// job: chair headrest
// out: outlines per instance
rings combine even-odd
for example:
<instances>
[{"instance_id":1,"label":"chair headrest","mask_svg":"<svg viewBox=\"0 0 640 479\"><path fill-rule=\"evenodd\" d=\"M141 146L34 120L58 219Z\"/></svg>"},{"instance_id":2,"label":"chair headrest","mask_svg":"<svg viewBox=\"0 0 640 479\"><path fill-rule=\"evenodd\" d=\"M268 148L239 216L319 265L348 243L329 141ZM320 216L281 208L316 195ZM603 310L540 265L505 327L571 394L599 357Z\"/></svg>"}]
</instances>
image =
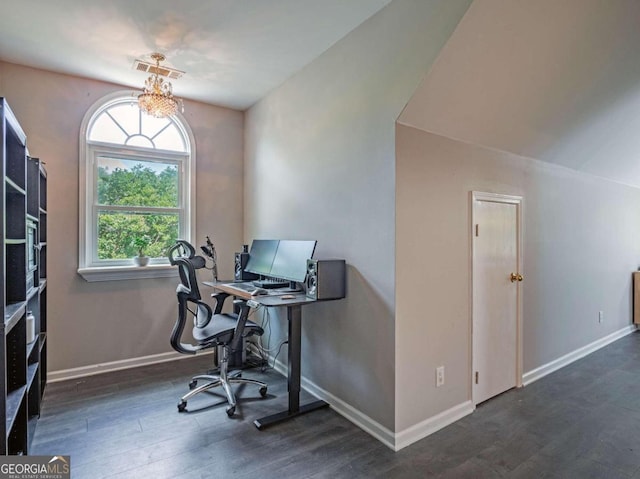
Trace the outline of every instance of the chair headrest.
<instances>
[{"instance_id":1,"label":"chair headrest","mask_svg":"<svg viewBox=\"0 0 640 479\"><path fill-rule=\"evenodd\" d=\"M167 250L167 256L171 265L175 265L178 258L186 257L190 259L194 257L196 252L195 248L191 244L184 240L177 240L176 243Z\"/></svg>"},{"instance_id":2,"label":"chair headrest","mask_svg":"<svg viewBox=\"0 0 640 479\"><path fill-rule=\"evenodd\" d=\"M190 259L190 260L192 264L195 269L200 269L204 267L206 263L205 259L201 256L195 256L191 258Z\"/></svg>"}]
</instances>

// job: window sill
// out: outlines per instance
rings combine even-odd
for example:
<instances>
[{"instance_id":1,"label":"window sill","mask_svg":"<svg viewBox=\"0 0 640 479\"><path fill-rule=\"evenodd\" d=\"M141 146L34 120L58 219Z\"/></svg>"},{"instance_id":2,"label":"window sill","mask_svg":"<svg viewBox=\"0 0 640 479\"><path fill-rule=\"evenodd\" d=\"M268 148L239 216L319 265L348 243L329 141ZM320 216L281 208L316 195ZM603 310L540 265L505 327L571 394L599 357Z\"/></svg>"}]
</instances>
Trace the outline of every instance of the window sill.
<instances>
[{"instance_id":1,"label":"window sill","mask_svg":"<svg viewBox=\"0 0 640 479\"><path fill-rule=\"evenodd\" d=\"M160 265L136 266L120 266L98 267L78 268L78 273L88 282L113 281L156 278L175 277L178 273L177 268L167 264L158 264Z\"/></svg>"}]
</instances>

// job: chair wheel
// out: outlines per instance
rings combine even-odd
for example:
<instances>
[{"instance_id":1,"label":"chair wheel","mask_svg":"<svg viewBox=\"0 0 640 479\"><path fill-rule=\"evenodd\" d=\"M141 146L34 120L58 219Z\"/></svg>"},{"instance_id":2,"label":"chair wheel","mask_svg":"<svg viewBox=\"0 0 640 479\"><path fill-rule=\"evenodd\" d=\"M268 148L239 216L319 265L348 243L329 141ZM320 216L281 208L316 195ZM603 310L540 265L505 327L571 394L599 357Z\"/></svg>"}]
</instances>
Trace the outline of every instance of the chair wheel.
<instances>
[{"instance_id":1,"label":"chair wheel","mask_svg":"<svg viewBox=\"0 0 640 479\"><path fill-rule=\"evenodd\" d=\"M259 392L262 398L266 397L267 393L267 386L264 386L259 389Z\"/></svg>"},{"instance_id":2,"label":"chair wheel","mask_svg":"<svg viewBox=\"0 0 640 479\"><path fill-rule=\"evenodd\" d=\"M185 401L181 401L177 406L179 412L183 412L186 410L187 402Z\"/></svg>"},{"instance_id":3,"label":"chair wheel","mask_svg":"<svg viewBox=\"0 0 640 479\"><path fill-rule=\"evenodd\" d=\"M193 390L197 385L197 380L192 380L189 384L188 386L190 390Z\"/></svg>"},{"instance_id":4,"label":"chair wheel","mask_svg":"<svg viewBox=\"0 0 640 479\"><path fill-rule=\"evenodd\" d=\"M227 406L226 412L228 416L228 417L232 417L234 415L236 407L234 406L229 406L228 408Z\"/></svg>"}]
</instances>

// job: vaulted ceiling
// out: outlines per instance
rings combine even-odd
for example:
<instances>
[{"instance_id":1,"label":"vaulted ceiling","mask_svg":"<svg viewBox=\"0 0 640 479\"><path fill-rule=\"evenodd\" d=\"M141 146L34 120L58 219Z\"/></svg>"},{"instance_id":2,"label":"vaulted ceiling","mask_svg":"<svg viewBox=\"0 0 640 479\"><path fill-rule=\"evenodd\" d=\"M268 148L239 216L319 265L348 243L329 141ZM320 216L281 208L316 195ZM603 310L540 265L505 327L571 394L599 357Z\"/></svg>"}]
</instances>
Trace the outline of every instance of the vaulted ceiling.
<instances>
[{"instance_id":1,"label":"vaulted ceiling","mask_svg":"<svg viewBox=\"0 0 640 479\"><path fill-rule=\"evenodd\" d=\"M0 16L0 60L140 88L148 75L133 70L134 59L150 60L150 54L158 50L167 56L167 65L186 72L185 77L174 81L174 91L178 96L245 110L392 0L218 0L3 0Z\"/></svg>"},{"instance_id":2,"label":"vaulted ceiling","mask_svg":"<svg viewBox=\"0 0 640 479\"><path fill-rule=\"evenodd\" d=\"M438 59L400 118L400 122L449 137L523 155L640 187L640 8L639 0L483 0L474 1L441 53Z\"/></svg>"}]
</instances>

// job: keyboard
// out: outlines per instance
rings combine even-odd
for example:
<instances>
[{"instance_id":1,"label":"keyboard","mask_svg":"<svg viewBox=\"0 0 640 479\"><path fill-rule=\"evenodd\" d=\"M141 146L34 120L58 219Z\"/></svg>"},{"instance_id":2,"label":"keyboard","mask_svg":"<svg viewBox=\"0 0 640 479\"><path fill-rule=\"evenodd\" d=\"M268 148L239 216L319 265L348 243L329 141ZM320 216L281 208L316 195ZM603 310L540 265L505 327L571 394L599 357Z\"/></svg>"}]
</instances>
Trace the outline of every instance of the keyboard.
<instances>
[{"instance_id":1,"label":"keyboard","mask_svg":"<svg viewBox=\"0 0 640 479\"><path fill-rule=\"evenodd\" d=\"M251 283L228 283L227 286L240 290L247 292L255 291L256 287L256 286Z\"/></svg>"},{"instance_id":2,"label":"keyboard","mask_svg":"<svg viewBox=\"0 0 640 479\"><path fill-rule=\"evenodd\" d=\"M284 288L290 285L288 281L279 280L275 279L265 279L261 280L254 280L252 283L254 287L259 287L267 289L275 289Z\"/></svg>"}]
</instances>

